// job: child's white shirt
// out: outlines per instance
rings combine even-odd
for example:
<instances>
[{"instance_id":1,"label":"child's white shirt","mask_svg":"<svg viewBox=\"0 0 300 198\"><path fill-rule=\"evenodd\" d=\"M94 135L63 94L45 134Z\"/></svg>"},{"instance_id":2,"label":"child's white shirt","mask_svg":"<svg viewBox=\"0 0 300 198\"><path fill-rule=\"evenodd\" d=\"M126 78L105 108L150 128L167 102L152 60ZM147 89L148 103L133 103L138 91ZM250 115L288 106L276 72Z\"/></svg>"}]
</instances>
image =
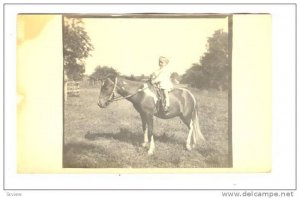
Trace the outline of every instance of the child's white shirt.
<instances>
[{"instance_id":1,"label":"child's white shirt","mask_svg":"<svg viewBox=\"0 0 300 198\"><path fill-rule=\"evenodd\" d=\"M154 72L155 77L153 81L155 82L153 83L158 83L161 89L164 89L169 90L173 88L173 85L170 78L171 76L171 72L168 68L168 67L165 66L159 69Z\"/></svg>"}]
</instances>

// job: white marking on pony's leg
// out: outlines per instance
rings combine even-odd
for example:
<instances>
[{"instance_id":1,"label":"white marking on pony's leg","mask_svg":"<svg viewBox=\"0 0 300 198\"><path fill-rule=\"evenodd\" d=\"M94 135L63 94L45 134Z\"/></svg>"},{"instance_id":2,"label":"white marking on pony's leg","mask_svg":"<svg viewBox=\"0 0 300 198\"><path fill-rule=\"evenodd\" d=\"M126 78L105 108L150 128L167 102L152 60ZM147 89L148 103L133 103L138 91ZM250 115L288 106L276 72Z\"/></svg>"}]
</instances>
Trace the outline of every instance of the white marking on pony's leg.
<instances>
[{"instance_id":1,"label":"white marking on pony's leg","mask_svg":"<svg viewBox=\"0 0 300 198\"><path fill-rule=\"evenodd\" d=\"M150 147L148 151L148 155L153 155L155 147L154 139L153 135L151 136Z\"/></svg>"},{"instance_id":2,"label":"white marking on pony's leg","mask_svg":"<svg viewBox=\"0 0 300 198\"><path fill-rule=\"evenodd\" d=\"M197 141L196 140L196 135L194 131L193 134L193 139L192 148L195 148L196 146Z\"/></svg>"},{"instance_id":3,"label":"white marking on pony's leg","mask_svg":"<svg viewBox=\"0 0 300 198\"><path fill-rule=\"evenodd\" d=\"M148 128L146 125L146 129L144 131L144 141L142 145L144 147L146 147L148 143Z\"/></svg>"},{"instance_id":4,"label":"white marking on pony's leg","mask_svg":"<svg viewBox=\"0 0 300 198\"><path fill-rule=\"evenodd\" d=\"M191 144L191 139L193 132L193 122L191 119L190 126L190 127L187 139L186 144L187 151L188 149L190 151L192 149Z\"/></svg>"}]
</instances>

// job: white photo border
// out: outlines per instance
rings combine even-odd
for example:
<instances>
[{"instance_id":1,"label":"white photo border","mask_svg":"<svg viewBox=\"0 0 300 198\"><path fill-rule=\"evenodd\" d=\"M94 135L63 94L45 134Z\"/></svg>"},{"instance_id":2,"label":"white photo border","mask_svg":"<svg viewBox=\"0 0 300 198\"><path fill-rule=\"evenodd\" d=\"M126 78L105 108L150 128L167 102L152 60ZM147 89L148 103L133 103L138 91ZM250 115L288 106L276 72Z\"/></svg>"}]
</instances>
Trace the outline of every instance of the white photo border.
<instances>
[{"instance_id":1,"label":"white photo border","mask_svg":"<svg viewBox=\"0 0 300 198\"><path fill-rule=\"evenodd\" d=\"M297 19L288 22L288 30L282 27L283 21L292 19L297 16L296 4L291 3L281 4L203 4L199 3L189 4L103 4L51 4L37 4L5 3L3 7L3 87L4 94L3 109L3 166L4 190L37 190L78 189L82 190L95 189L99 190L104 189L180 189L207 190L241 190L245 189L258 190L297 190L297 110L297 89ZM51 175L39 174L16 174L16 167L16 119L15 93L16 81L16 47L16 13L47 13L51 14L74 13L143 13L148 11L166 13L196 13L271 13L273 20L273 94L273 162L275 166L272 173L248 174L195 174L185 175L163 174L159 175L143 174L125 174L121 176L112 174L92 174L88 175L72 174L55 174ZM292 137L295 139L295 151L287 150L285 159L276 159L276 153L282 152L281 141L288 142ZM290 172L285 176L285 172L292 167L286 165L282 160L288 160L295 169L293 179ZM183 185L183 181L198 181L198 185ZM290 32L294 32L295 37L282 41ZM284 131L296 131L292 136L283 135ZM281 112L290 116L287 124L283 118ZM286 59L296 66L287 69ZM292 79L296 84L288 84ZM201 184L204 188L197 188ZM294 123L293 127L288 123Z\"/></svg>"}]
</instances>

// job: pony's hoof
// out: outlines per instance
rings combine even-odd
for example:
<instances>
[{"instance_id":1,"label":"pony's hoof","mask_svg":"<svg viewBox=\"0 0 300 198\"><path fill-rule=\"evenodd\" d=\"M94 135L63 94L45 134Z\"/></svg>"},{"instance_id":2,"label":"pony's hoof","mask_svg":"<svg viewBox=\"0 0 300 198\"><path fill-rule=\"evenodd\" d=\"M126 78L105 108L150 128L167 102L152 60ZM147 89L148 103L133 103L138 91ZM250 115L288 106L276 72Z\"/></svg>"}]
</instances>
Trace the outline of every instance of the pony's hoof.
<instances>
[{"instance_id":1,"label":"pony's hoof","mask_svg":"<svg viewBox=\"0 0 300 198\"><path fill-rule=\"evenodd\" d=\"M193 148L189 145L186 145L186 149L189 151L193 150L191 149Z\"/></svg>"},{"instance_id":2,"label":"pony's hoof","mask_svg":"<svg viewBox=\"0 0 300 198\"><path fill-rule=\"evenodd\" d=\"M147 142L143 142L145 143L142 143L142 147L147 147L148 143Z\"/></svg>"},{"instance_id":3,"label":"pony's hoof","mask_svg":"<svg viewBox=\"0 0 300 198\"><path fill-rule=\"evenodd\" d=\"M192 146L193 150L196 146L196 144L193 144Z\"/></svg>"},{"instance_id":4,"label":"pony's hoof","mask_svg":"<svg viewBox=\"0 0 300 198\"><path fill-rule=\"evenodd\" d=\"M148 156L152 156L154 152L152 151L148 151Z\"/></svg>"}]
</instances>

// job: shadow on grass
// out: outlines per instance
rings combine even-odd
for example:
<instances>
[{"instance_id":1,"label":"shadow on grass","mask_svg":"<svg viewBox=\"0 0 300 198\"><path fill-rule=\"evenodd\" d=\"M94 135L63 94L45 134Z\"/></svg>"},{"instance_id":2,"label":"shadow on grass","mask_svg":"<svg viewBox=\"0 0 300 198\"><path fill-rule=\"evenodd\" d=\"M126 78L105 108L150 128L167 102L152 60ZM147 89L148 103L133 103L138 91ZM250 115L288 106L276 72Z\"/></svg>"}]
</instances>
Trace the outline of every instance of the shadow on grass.
<instances>
[{"instance_id":1,"label":"shadow on grass","mask_svg":"<svg viewBox=\"0 0 300 198\"><path fill-rule=\"evenodd\" d=\"M95 144L91 142L82 141L78 142L71 142L64 145L63 168L119 168L128 167L126 163L118 155L114 155L110 150L101 144ZM164 153L165 151L155 158L155 160L150 163L155 163L153 167L180 167L182 160L190 166L194 159L198 162L199 160L206 164L200 166L202 167L211 168L220 167L228 167L228 157L222 153L214 146L207 143L195 148L192 152L182 152L186 154L180 157L171 145L171 150L168 151L169 154ZM112 139L135 145L139 148L143 135L141 134L136 134L127 129L121 129L119 133L102 133L104 134L96 133L88 133L84 136L87 140L92 141L97 140L97 138L103 138ZM166 133L157 137L157 141L159 141L178 145L178 141L173 137L169 137ZM174 155L170 155L170 151L175 152ZM181 148L185 149L183 143ZM194 167L199 167L196 163Z\"/></svg>"},{"instance_id":2,"label":"shadow on grass","mask_svg":"<svg viewBox=\"0 0 300 198\"><path fill-rule=\"evenodd\" d=\"M112 139L127 143L134 145L141 145L143 142L144 134L140 133L133 133L130 129L124 128L120 128L120 132L116 133L96 133L86 132L88 133L84 136L86 140L94 141L100 138ZM178 144L182 144L184 147L184 142L181 141L176 139L174 136L169 136L165 133L162 134L162 135L154 137L155 141L157 141L165 143Z\"/></svg>"},{"instance_id":3,"label":"shadow on grass","mask_svg":"<svg viewBox=\"0 0 300 198\"><path fill-rule=\"evenodd\" d=\"M86 132L88 133L84 136L85 138L86 139L92 141L96 140L99 138L113 139L116 140L127 143L135 145L137 145L141 143L143 139L143 136L144 135L131 132L129 129L124 128L120 128L120 132L116 133L96 133Z\"/></svg>"},{"instance_id":4,"label":"shadow on grass","mask_svg":"<svg viewBox=\"0 0 300 198\"><path fill-rule=\"evenodd\" d=\"M155 137L155 140L165 143L178 144L182 144L184 147L184 143L186 142L183 141L179 141L181 140L175 139L177 138L173 135L170 136L165 133L162 134L162 135Z\"/></svg>"}]
</instances>

